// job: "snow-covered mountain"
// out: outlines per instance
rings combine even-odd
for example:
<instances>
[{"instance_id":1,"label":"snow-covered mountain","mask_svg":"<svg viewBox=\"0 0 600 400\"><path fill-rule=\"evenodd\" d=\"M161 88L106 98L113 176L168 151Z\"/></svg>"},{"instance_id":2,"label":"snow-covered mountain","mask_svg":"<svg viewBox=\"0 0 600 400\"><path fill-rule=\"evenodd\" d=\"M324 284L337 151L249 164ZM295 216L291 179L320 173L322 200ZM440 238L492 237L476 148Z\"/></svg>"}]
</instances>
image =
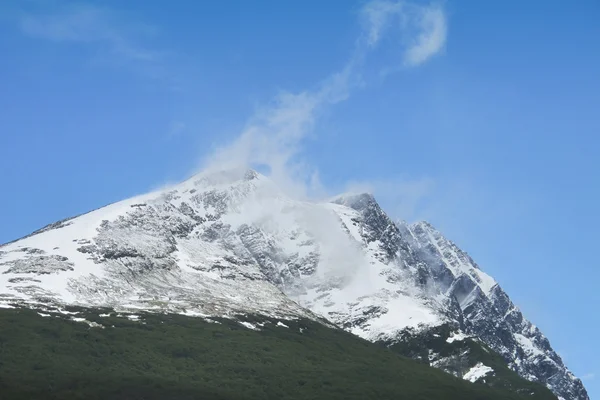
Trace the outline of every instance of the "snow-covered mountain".
<instances>
[{"instance_id":1,"label":"snow-covered mountain","mask_svg":"<svg viewBox=\"0 0 600 400\"><path fill-rule=\"evenodd\" d=\"M83 215L54 223L26 237L0 247L0 303L52 303L176 312L201 316L218 316L251 313L287 318L306 317L332 323L371 341L395 341L408 332L421 332L443 325L450 325L480 341L503 356L511 368L527 379L543 383L563 399L588 400L583 384L569 372L541 332L527 320L495 281L475 264L471 258L427 223L408 224L390 220L370 194L343 195L326 202L300 201L287 196L269 179L251 170L244 169L202 173L176 186L116 203Z\"/></svg>"}]
</instances>

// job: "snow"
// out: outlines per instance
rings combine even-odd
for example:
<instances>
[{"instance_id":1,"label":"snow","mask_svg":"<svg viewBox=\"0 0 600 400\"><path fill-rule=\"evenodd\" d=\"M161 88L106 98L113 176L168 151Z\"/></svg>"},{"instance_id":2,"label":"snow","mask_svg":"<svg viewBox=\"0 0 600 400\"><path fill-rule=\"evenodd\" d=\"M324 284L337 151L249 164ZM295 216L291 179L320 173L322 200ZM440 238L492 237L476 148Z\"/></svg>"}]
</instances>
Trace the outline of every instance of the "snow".
<instances>
[{"instance_id":1,"label":"snow","mask_svg":"<svg viewBox=\"0 0 600 400\"><path fill-rule=\"evenodd\" d=\"M327 229L317 237L322 245L321 256L314 288L310 288L298 297L290 296L304 306L338 323L346 322L348 318L357 317L370 310L377 310L367 325L352 326L351 332L361 337L374 340L382 335L393 336L395 332L408 327L413 328L438 325L445 319L432 302L423 298L422 293L407 280L404 284L402 279L390 283L387 274L398 274L388 265L383 263L377 256L380 251L381 241L373 241L367 245L363 237L362 226L354 221L362 221L360 212L339 204L327 204L326 207L334 212L337 219L347 231ZM332 217L324 214L319 217L321 221L327 221L327 226L335 226L337 222L326 220ZM341 281L345 282L341 288L336 283ZM321 288L331 286L325 293Z\"/></svg>"},{"instance_id":2,"label":"snow","mask_svg":"<svg viewBox=\"0 0 600 400\"><path fill-rule=\"evenodd\" d=\"M60 314L71 315L76 315L80 313L78 312L72 312L65 310L59 308L58 310L57 308L57 312L62 313Z\"/></svg>"},{"instance_id":3,"label":"snow","mask_svg":"<svg viewBox=\"0 0 600 400\"><path fill-rule=\"evenodd\" d=\"M468 338L470 336L465 335L463 332L459 331L457 332L453 332L451 336L446 339L447 344L448 343L452 343L456 341L462 341Z\"/></svg>"},{"instance_id":4,"label":"snow","mask_svg":"<svg viewBox=\"0 0 600 400\"><path fill-rule=\"evenodd\" d=\"M285 324L280 321L277 321L279 322L275 325L282 327L287 328L289 328L289 326Z\"/></svg>"},{"instance_id":5,"label":"snow","mask_svg":"<svg viewBox=\"0 0 600 400\"><path fill-rule=\"evenodd\" d=\"M100 224L104 220L112 220L129 210L131 205L142 201L152 195L145 195L136 197L98 209L65 222L66 226L56 229L51 229L6 245L2 247L2 251L8 253L0 261L4 262L23 257L24 253L18 250L25 248L38 249L44 251L44 255L58 255L67 257L68 261L77 265L72 271L64 271L57 273L38 275L35 278L41 281L40 285L51 290L68 303L76 303L77 297L68 287L69 280L91 275L103 276L103 271L100 265L95 263L84 253L77 251L80 246L79 240L88 240L94 237ZM8 280L17 276L17 274L0 274L0 287L6 287L11 293L13 285Z\"/></svg>"},{"instance_id":6,"label":"snow","mask_svg":"<svg viewBox=\"0 0 600 400\"><path fill-rule=\"evenodd\" d=\"M71 319L76 322L79 322L84 323L94 328L104 328L104 326L95 322L86 320L85 318L72 317Z\"/></svg>"},{"instance_id":7,"label":"snow","mask_svg":"<svg viewBox=\"0 0 600 400\"><path fill-rule=\"evenodd\" d=\"M463 379L471 382L475 382L480 379L493 372L492 368L487 366L480 362L479 362L466 373L463 377Z\"/></svg>"},{"instance_id":8,"label":"snow","mask_svg":"<svg viewBox=\"0 0 600 400\"><path fill-rule=\"evenodd\" d=\"M326 206L334 210L339 217L343 224L348 230L351 237L359 243L364 242L360 231L360 227L351 219L359 217L359 213L356 211L348 208L348 207L336 204L327 204Z\"/></svg>"},{"instance_id":9,"label":"snow","mask_svg":"<svg viewBox=\"0 0 600 400\"><path fill-rule=\"evenodd\" d=\"M257 326L249 322L243 321L238 321L240 324L249 329L254 330L260 330Z\"/></svg>"},{"instance_id":10,"label":"snow","mask_svg":"<svg viewBox=\"0 0 600 400\"><path fill-rule=\"evenodd\" d=\"M0 308L9 309L14 309L15 307L11 305L7 304L0 303Z\"/></svg>"},{"instance_id":11,"label":"snow","mask_svg":"<svg viewBox=\"0 0 600 400\"><path fill-rule=\"evenodd\" d=\"M539 349L531 339L521 334L517 333L514 336L517 341L528 356L545 356L545 353Z\"/></svg>"},{"instance_id":12,"label":"snow","mask_svg":"<svg viewBox=\"0 0 600 400\"><path fill-rule=\"evenodd\" d=\"M439 357L439 354L434 352L433 350L429 349L428 359L430 362Z\"/></svg>"},{"instance_id":13,"label":"snow","mask_svg":"<svg viewBox=\"0 0 600 400\"><path fill-rule=\"evenodd\" d=\"M183 315L194 317L204 317L202 318L209 316L206 314L193 310L187 309L183 312L180 313Z\"/></svg>"},{"instance_id":14,"label":"snow","mask_svg":"<svg viewBox=\"0 0 600 400\"><path fill-rule=\"evenodd\" d=\"M418 328L424 326L434 326L439 324L441 320L440 316L435 313L421 302L408 296L401 295L388 301L386 305L389 311L382 315L374 318L370 320L368 329L361 327L356 327L351 330L352 333L367 339L373 338L373 332L388 332L392 333L396 331L407 327L412 328Z\"/></svg>"},{"instance_id":15,"label":"snow","mask_svg":"<svg viewBox=\"0 0 600 400\"><path fill-rule=\"evenodd\" d=\"M497 284L497 283L491 276L480 270L471 269L471 273L476 275L479 279L478 284L485 294L489 296L491 294L492 290Z\"/></svg>"}]
</instances>

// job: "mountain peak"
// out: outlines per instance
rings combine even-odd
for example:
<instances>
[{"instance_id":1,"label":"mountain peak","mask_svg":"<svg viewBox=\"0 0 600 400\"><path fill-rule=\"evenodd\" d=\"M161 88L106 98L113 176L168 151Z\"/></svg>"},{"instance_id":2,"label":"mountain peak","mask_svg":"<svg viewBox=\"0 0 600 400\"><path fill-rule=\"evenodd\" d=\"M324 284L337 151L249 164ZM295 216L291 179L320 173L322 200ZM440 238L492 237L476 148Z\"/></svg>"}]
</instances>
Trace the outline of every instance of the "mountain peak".
<instances>
[{"instance_id":1,"label":"mountain peak","mask_svg":"<svg viewBox=\"0 0 600 400\"><path fill-rule=\"evenodd\" d=\"M346 193L337 196L330 201L331 203L343 205L359 211L363 210L374 204L378 204L373 194L367 192L359 193L351 193Z\"/></svg>"},{"instance_id":2,"label":"mountain peak","mask_svg":"<svg viewBox=\"0 0 600 400\"><path fill-rule=\"evenodd\" d=\"M182 184L191 183L195 186L215 186L228 185L242 181L249 181L260 178L267 178L253 169L245 167L220 168L212 167L213 168L206 169L193 175L189 178L185 180Z\"/></svg>"},{"instance_id":3,"label":"mountain peak","mask_svg":"<svg viewBox=\"0 0 600 400\"><path fill-rule=\"evenodd\" d=\"M285 196L274 182L254 170L246 168L213 169L202 172L176 186L116 203L81 216L54 224L32 236L21 239L0 248L0 303L33 304L39 303L70 304L177 313L200 316L231 316L250 313L289 318L322 318L368 340L395 337L404 330L425 330L447 322L454 323L502 355L521 376L551 385L555 392L568 399L587 400L583 386L575 380L543 336L531 326L491 277L479 270L471 258L425 221L398 227L379 206L371 193L350 193L338 196L329 203L308 203Z\"/></svg>"}]
</instances>

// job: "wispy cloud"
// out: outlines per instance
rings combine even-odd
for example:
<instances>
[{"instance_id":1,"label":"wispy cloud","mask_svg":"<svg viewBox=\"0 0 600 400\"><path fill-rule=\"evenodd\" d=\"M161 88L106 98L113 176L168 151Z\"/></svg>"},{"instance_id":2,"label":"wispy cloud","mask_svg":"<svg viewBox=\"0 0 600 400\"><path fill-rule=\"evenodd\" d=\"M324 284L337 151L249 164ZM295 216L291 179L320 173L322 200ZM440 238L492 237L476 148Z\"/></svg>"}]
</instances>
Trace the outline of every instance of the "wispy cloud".
<instances>
[{"instance_id":1,"label":"wispy cloud","mask_svg":"<svg viewBox=\"0 0 600 400\"><path fill-rule=\"evenodd\" d=\"M299 160L304 141L311 132L321 112L328 107L347 99L364 83L361 73L369 55L385 35L394 27L399 28L403 34L396 45L404 55L408 68L420 65L441 49L446 36L445 17L442 9L437 5L423 6L405 2L373 1L366 4L361 12L363 25L354 50L342 68L330 75L314 88L295 93L284 92L279 94L272 103L258 111L238 137L231 143L219 149L203 163L203 168L221 168L242 165L266 165L270 171L270 176L282 185L298 194L309 192L319 187L317 171ZM409 188L408 183L393 182L397 190L402 184L406 190L397 193L421 190L428 184L421 183ZM382 190L392 191L381 182L376 187ZM414 209L414 204L405 206Z\"/></svg>"},{"instance_id":2,"label":"wispy cloud","mask_svg":"<svg viewBox=\"0 0 600 400\"><path fill-rule=\"evenodd\" d=\"M405 56L405 63L411 66L415 66L421 64L442 50L446 41L447 30L445 14L439 6L424 9L418 19L417 22L421 32L407 50Z\"/></svg>"},{"instance_id":3,"label":"wispy cloud","mask_svg":"<svg viewBox=\"0 0 600 400\"><path fill-rule=\"evenodd\" d=\"M403 17L405 8L404 3L399 1L371 1L365 5L361 11L364 20L367 39L367 44L371 47L376 46L384 33L389 27L395 17Z\"/></svg>"},{"instance_id":4,"label":"wispy cloud","mask_svg":"<svg viewBox=\"0 0 600 400\"><path fill-rule=\"evenodd\" d=\"M437 188L433 179L426 177L417 178L405 177L398 177L394 179L384 180L376 180L365 182L350 182L347 186L346 191L352 193L371 193L376 195L379 203L393 216L402 218L410 222L429 218L430 206L428 203L435 193Z\"/></svg>"},{"instance_id":5,"label":"wispy cloud","mask_svg":"<svg viewBox=\"0 0 600 400\"><path fill-rule=\"evenodd\" d=\"M140 43L145 39L153 36L156 31L154 27L134 21L126 21L120 18L118 14L108 9L93 5L79 4L77 5L66 5L60 8L49 11L45 9L26 12L19 20L19 27L25 35L58 43L66 43L86 45L92 48L96 59L100 59L104 62L128 67L147 76L158 78L163 75L162 66L163 53Z\"/></svg>"},{"instance_id":6,"label":"wispy cloud","mask_svg":"<svg viewBox=\"0 0 600 400\"><path fill-rule=\"evenodd\" d=\"M447 35L447 23L445 14L441 5L433 4L425 6L399 1L376 0L369 3L362 9L363 22L366 28L366 41L369 47L374 47L378 45L384 35L389 31L399 32L403 49L403 61L405 66L416 66L425 62L430 58L444 49Z\"/></svg>"}]
</instances>

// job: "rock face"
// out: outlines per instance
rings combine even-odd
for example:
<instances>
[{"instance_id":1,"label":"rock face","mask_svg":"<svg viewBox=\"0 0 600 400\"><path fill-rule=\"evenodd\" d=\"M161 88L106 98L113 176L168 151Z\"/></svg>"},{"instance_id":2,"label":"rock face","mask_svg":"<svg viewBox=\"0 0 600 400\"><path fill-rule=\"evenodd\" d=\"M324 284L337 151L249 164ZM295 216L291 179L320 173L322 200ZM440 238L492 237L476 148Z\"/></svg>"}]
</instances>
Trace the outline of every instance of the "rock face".
<instances>
[{"instance_id":1,"label":"rock face","mask_svg":"<svg viewBox=\"0 0 600 400\"><path fill-rule=\"evenodd\" d=\"M561 398L568 399L589 399L580 380L567 370L559 355L552 348L548 340L539 329L526 319L498 284L490 277L479 269L478 265L464 252L425 221L405 227L415 241L415 245L419 248L432 267L449 271L455 278L449 285L445 284L440 287L445 295L456 298L462 311L464 323L462 329L479 340L504 357L510 368L526 379L543 383Z\"/></svg>"},{"instance_id":2,"label":"rock face","mask_svg":"<svg viewBox=\"0 0 600 400\"><path fill-rule=\"evenodd\" d=\"M526 379L542 383L563 399L589 399L581 382L570 373L539 330L526 320L494 280L479 269L472 259L427 223L408 224L391 220L369 194L344 195L327 202L298 201L287 196L270 180L250 170L229 170L202 173L174 187L127 200L48 226L24 238L0 247L0 302L73 304L179 312L191 315L220 316L244 313L256 313L283 318L306 317L338 325L351 332L372 341L398 341L408 332L422 332L448 324L475 338L500 354L512 369ZM481 367L469 376L482 372Z\"/></svg>"}]
</instances>

